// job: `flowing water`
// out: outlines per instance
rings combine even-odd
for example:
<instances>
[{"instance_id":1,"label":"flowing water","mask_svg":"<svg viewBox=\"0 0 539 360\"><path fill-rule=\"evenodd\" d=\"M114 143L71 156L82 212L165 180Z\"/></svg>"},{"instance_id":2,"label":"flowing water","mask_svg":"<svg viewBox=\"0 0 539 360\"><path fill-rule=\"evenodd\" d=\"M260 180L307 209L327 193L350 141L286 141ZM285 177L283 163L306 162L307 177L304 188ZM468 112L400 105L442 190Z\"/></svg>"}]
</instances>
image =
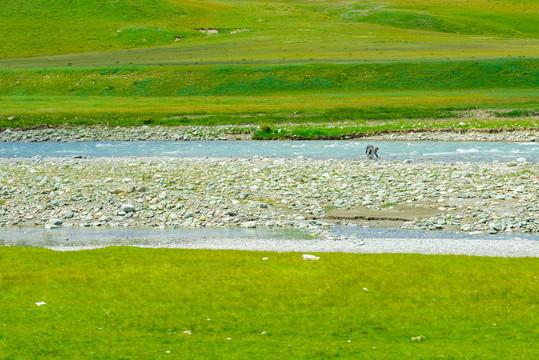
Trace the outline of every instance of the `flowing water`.
<instances>
[{"instance_id":1,"label":"flowing water","mask_svg":"<svg viewBox=\"0 0 539 360\"><path fill-rule=\"evenodd\" d=\"M368 142L356 141L189 141L181 142L159 141L142 141L138 142L112 142L0 143L0 157L9 158L26 158L35 156L46 157L70 157L74 156L91 157L114 157L123 156L146 157L164 156L171 157L277 157L286 158L302 156L317 159L363 159ZM478 162L513 161L524 158L527 162L539 162L539 143L531 142L443 142L421 141L380 141L372 144L380 148L378 153L382 160L395 161L409 159L416 161L426 160L447 162L464 161Z\"/></svg>"},{"instance_id":2,"label":"flowing water","mask_svg":"<svg viewBox=\"0 0 539 360\"><path fill-rule=\"evenodd\" d=\"M66 251L98 248L110 246L132 246L158 248L215 249L230 249L272 251L305 251L314 248L318 251L330 251L361 252L356 242L366 241L372 244L385 240L394 241L394 245L409 241L425 241L430 243L442 240L457 243L467 242L472 243L483 240L500 242L509 245L514 241L527 243L539 241L539 236L532 234L487 234L475 235L437 231L372 228L356 226L339 226L330 230L331 234L351 236L353 240L346 241L322 240L297 229L170 229L148 228L101 228L97 227L79 228L68 227L51 230L42 228L14 229L0 229L0 246L36 246ZM528 248L525 253L530 256ZM533 246L529 243L527 247Z\"/></svg>"}]
</instances>

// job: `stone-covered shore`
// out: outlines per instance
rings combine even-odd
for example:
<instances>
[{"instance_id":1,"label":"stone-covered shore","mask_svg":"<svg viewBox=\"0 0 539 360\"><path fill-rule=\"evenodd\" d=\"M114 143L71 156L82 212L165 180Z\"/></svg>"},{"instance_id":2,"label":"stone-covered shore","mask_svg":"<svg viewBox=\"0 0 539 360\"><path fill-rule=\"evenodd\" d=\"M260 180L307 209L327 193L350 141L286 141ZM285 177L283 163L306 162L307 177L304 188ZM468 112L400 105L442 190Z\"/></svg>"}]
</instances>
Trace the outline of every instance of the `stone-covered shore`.
<instances>
[{"instance_id":1,"label":"stone-covered shore","mask_svg":"<svg viewBox=\"0 0 539 360\"><path fill-rule=\"evenodd\" d=\"M235 126L189 126L167 127L156 126L126 127L67 127L36 129L5 129L0 132L0 142L76 142L99 141L183 141L206 140L251 140L253 134L258 130L258 126L245 127L240 130ZM485 141L532 142L539 141L539 129L530 128L521 130L509 129L477 129L473 130L451 129L439 129L434 131L425 129L394 131L367 135L359 134L352 136L344 136L343 139L359 138L373 140L399 140L412 141L416 140L449 141Z\"/></svg>"},{"instance_id":2,"label":"stone-covered shore","mask_svg":"<svg viewBox=\"0 0 539 360\"><path fill-rule=\"evenodd\" d=\"M368 162L356 160L315 160L304 158L281 159L256 157L247 159L225 158L128 158L62 158L0 159L0 227L36 226L49 228L76 226L146 226L193 228L200 227L301 228L316 236L331 237L326 230L335 225L352 223L373 226L396 226L409 229L454 230L470 233L539 233L539 163L502 163Z\"/></svg>"}]
</instances>

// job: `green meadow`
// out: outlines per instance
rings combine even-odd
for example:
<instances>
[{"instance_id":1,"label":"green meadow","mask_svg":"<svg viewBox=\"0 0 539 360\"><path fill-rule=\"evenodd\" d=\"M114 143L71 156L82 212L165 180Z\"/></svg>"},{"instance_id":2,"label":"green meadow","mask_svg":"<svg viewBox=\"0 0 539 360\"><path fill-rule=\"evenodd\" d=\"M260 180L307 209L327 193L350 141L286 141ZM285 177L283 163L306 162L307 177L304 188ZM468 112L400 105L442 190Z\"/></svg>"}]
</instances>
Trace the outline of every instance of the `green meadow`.
<instances>
[{"instance_id":1,"label":"green meadow","mask_svg":"<svg viewBox=\"0 0 539 360\"><path fill-rule=\"evenodd\" d=\"M417 59L440 60L452 59L525 57L536 58L538 54L537 0L493 1L475 0L461 1L423 0L407 1L401 0L369 2L344 0L240 1L224 0L204 1L182 0L88 0L18 1L10 0L2 4L0 38L0 66L22 67L95 66L141 64L145 65L235 63L346 62L412 60ZM201 32L205 29L215 29L217 33Z\"/></svg>"},{"instance_id":2,"label":"green meadow","mask_svg":"<svg viewBox=\"0 0 539 360\"><path fill-rule=\"evenodd\" d=\"M385 2L298 0L288 1L96 0L10 1L2 4L0 36L0 127L67 126L93 125L97 126L254 124L298 122L324 123L355 120L448 118L457 116L461 110L477 109L534 114L538 106L539 7L536 0L508 1L452 1L426 0Z\"/></svg>"},{"instance_id":3,"label":"green meadow","mask_svg":"<svg viewBox=\"0 0 539 360\"><path fill-rule=\"evenodd\" d=\"M535 60L499 60L471 61L409 62L382 64L320 64L249 66L231 66L137 67L70 68L29 70L0 70L0 95L31 95L111 96L177 97L194 96L240 96L314 94L357 93L394 91L396 96L402 91L421 91L430 90L445 91L475 89L487 92L492 89L512 89L533 90L539 87L539 62Z\"/></svg>"},{"instance_id":4,"label":"green meadow","mask_svg":"<svg viewBox=\"0 0 539 360\"><path fill-rule=\"evenodd\" d=\"M446 118L456 116L464 110L475 109L520 110L519 115L533 114L538 109L539 62L527 59L505 60L496 59L481 61L446 61L438 62L374 64L317 64L256 66L252 65L222 65L218 66L65 68L21 70L0 70L0 127L21 127L71 125L111 126L162 125L168 126L183 125L253 124L293 122L301 123L310 122L323 123L356 120Z\"/></svg>"},{"instance_id":5,"label":"green meadow","mask_svg":"<svg viewBox=\"0 0 539 360\"><path fill-rule=\"evenodd\" d=\"M320 261L304 261L300 253L283 253L158 249L119 247L73 252L56 252L40 248L22 248L0 247L2 270L0 274L0 359L127 359L131 358L148 359L176 358L189 359L405 359L413 358L440 359L531 359L539 357L539 349L533 345L539 335L537 325L538 262L531 258L495 258L458 256L319 254Z\"/></svg>"}]
</instances>

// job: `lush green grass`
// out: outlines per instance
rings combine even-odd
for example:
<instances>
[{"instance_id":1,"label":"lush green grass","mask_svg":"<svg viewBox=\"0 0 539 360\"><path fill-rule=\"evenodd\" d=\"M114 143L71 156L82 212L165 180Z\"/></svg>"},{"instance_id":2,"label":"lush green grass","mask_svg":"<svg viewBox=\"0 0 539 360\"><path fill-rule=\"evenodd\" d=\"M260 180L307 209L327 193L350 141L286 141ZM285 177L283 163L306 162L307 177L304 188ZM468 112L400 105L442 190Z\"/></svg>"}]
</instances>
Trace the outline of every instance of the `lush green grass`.
<instances>
[{"instance_id":1,"label":"lush green grass","mask_svg":"<svg viewBox=\"0 0 539 360\"><path fill-rule=\"evenodd\" d=\"M304 261L299 253L273 253L222 251L155 250L132 248L116 248L66 253L34 248L4 248L0 249L2 268L0 276L1 325L0 330L0 357L22 359L47 358L134 359L184 358L189 359L302 359L352 358L371 359L420 358L473 359L531 359L539 356L535 342L538 337L536 300L538 263L534 258L509 259L454 256L320 254L320 261Z\"/></svg>"},{"instance_id":2,"label":"lush green grass","mask_svg":"<svg viewBox=\"0 0 539 360\"><path fill-rule=\"evenodd\" d=\"M348 122L336 122L324 124L317 123L297 124L278 123L274 124L262 124L257 131L253 134L253 138L258 140L295 139L323 140L328 139L349 139L359 137L368 134L392 131L400 131L413 130L419 132L432 129L455 131L465 131L471 129L485 129L502 130L527 129L538 128L538 121L531 117L519 117L511 118L505 112L503 117L500 113L500 118L479 119L473 118L465 118L431 119L420 119L380 120L379 116L377 120Z\"/></svg>"},{"instance_id":3,"label":"lush green grass","mask_svg":"<svg viewBox=\"0 0 539 360\"><path fill-rule=\"evenodd\" d=\"M537 28L537 2L533 0L501 2L474 0L464 1L404 1L352 2L343 0L246 1L221 0L207 1L177 0L54 0L50 1L28 0L23 1L7 0L2 4L0 39L0 66L25 67L89 66L142 64L251 63L330 62L351 62L426 59L458 59L508 57L537 57L539 32ZM196 30L202 28L215 28L220 32L216 35L207 35ZM67 55L52 58L43 55Z\"/></svg>"},{"instance_id":4,"label":"lush green grass","mask_svg":"<svg viewBox=\"0 0 539 360\"><path fill-rule=\"evenodd\" d=\"M280 123L285 122L320 122L371 119L413 119L454 117L458 110L473 108L516 109L527 114L538 106L539 71L538 62L534 60L498 60L481 61L375 64L265 66L134 67L92 68L88 69L0 70L0 127L28 127L44 125L91 125L126 126L150 124L159 125L195 124L200 125Z\"/></svg>"},{"instance_id":5,"label":"lush green grass","mask_svg":"<svg viewBox=\"0 0 539 360\"><path fill-rule=\"evenodd\" d=\"M349 3L337 2L329 12L345 20L353 22L371 23L399 28L460 34L468 34L492 36L532 38L536 37L537 27L533 25L537 19L536 9L537 1L500 2L486 1L488 2L470 1L465 2L437 1L425 0L413 2L402 0L387 2L355 2ZM318 10L324 10L321 6Z\"/></svg>"},{"instance_id":6,"label":"lush green grass","mask_svg":"<svg viewBox=\"0 0 539 360\"><path fill-rule=\"evenodd\" d=\"M8 70L0 71L0 95L71 95L94 96L144 96L247 95L320 93L419 90L496 89L531 89L539 87L539 60L510 60L499 59L484 61L455 61L411 63L326 65L322 64L307 64L291 66L204 66L144 68L114 67L110 68L78 69Z\"/></svg>"},{"instance_id":7,"label":"lush green grass","mask_svg":"<svg viewBox=\"0 0 539 360\"><path fill-rule=\"evenodd\" d=\"M339 121L343 120L451 117L459 110L472 108L526 111L537 109L539 35L536 0L521 0L512 2L439 0L352 2L346 0L240 1L225 0L205 1L179 0L86 0L4 1L0 16L0 128L51 125L130 125L231 124ZM199 29L216 29L219 34L205 34Z\"/></svg>"},{"instance_id":8,"label":"lush green grass","mask_svg":"<svg viewBox=\"0 0 539 360\"><path fill-rule=\"evenodd\" d=\"M0 19L4 25L0 32L0 36L3 40L0 49L1 57L16 57L49 54L72 53L147 46L173 43L175 36L192 37L203 37L195 28L204 21L204 15L197 10L194 2L186 1L181 4L160 0L147 0L143 1L131 0L107 1L90 0L14 1L9 0L3 3ZM208 3L207 10L212 8Z\"/></svg>"},{"instance_id":9,"label":"lush green grass","mask_svg":"<svg viewBox=\"0 0 539 360\"><path fill-rule=\"evenodd\" d=\"M458 116L463 109L496 109L490 112L506 113L505 108L514 112L502 116L528 117L538 110L538 89L486 90L372 92L353 94L312 94L253 96L195 96L173 97L97 97L75 96L71 97L51 96L0 96L0 128L32 127L44 125L49 126L72 126L89 125L93 126L178 125L276 124L285 123L319 123L379 119L404 119L449 118ZM521 126L529 122L534 118L523 119Z\"/></svg>"}]
</instances>

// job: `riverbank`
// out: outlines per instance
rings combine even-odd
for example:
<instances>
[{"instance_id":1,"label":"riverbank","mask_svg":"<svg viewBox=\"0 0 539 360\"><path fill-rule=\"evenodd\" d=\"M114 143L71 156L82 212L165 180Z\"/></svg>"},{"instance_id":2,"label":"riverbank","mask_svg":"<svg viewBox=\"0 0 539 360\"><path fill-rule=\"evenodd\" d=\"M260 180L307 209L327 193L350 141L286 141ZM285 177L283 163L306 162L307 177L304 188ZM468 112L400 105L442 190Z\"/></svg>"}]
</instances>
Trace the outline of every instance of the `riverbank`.
<instances>
[{"instance_id":1,"label":"riverbank","mask_svg":"<svg viewBox=\"0 0 539 360\"><path fill-rule=\"evenodd\" d=\"M259 131L260 127L255 125L241 127L229 125L225 126L182 126L168 127L156 126L126 127L64 127L29 129L6 129L0 133L0 142L79 142L102 141L187 141L206 140L210 141L221 140L252 140L254 135ZM494 141L517 142L534 142L539 140L539 127L530 127L523 129L498 128L474 129L452 128L426 128L378 131L367 133L354 133L336 137L336 139L360 139L378 141L426 141ZM348 126L352 123L343 122L327 125L333 127Z\"/></svg>"},{"instance_id":2,"label":"riverbank","mask_svg":"<svg viewBox=\"0 0 539 360\"><path fill-rule=\"evenodd\" d=\"M143 248L194 249L227 250L256 251L282 252L331 253L335 252L344 253L367 254L413 254L436 255L456 255L502 257L539 257L539 246L535 241L517 239L503 240L457 240L453 239L449 241L441 239L363 239L359 241L336 241L328 239L315 239L307 241L282 239L241 239L219 238L202 238L195 241L180 242L176 244L130 245ZM69 251L92 250L101 247L96 245L78 246L44 246L55 251Z\"/></svg>"},{"instance_id":3,"label":"riverbank","mask_svg":"<svg viewBox=\"0 0 539 360\"><path fill-rule=\"evenodd\" d=\"M0 228L1 245L13 247L42 247L57 251L70 251L93 250L106 247L123 246L159 249L202 249L276 252L329 253L333 252L362 254L401 253L414 254L486 256L493 257L539 257L539 241L530 234L504 234L476 236L459 233L415 231L396 229L383 229L356 227L346 227L347 236L339 239L329 239L324 236L310 237L302 231L286 229L209 229L205 228L191 229L121 228L94 227L86 228L71 227L52 230L38 228L28 229ZM342 234L343 227L330 230L332 234Z\"/></svg>"},{"instance_id":4,"label":"riverbank","mask_svg":"<svg viewBox=\"0 0 539 360\"><path fill-rule=\"evenodd\" d=\"M315 237L334 238L327 230L337 225L357 224L361 226L460 231L467 233L539 233L539 166L535 163L518 162L502 163L369 162L349 160L314 160L301 157L290 159L260 158L134 158L88 158L0 159L0 180L1 186L0 225L4 227L43 227L50 228L74 226L192 228L240 227L245 228L294 228L304 230Z\"/></svg>"}]
</instances>

